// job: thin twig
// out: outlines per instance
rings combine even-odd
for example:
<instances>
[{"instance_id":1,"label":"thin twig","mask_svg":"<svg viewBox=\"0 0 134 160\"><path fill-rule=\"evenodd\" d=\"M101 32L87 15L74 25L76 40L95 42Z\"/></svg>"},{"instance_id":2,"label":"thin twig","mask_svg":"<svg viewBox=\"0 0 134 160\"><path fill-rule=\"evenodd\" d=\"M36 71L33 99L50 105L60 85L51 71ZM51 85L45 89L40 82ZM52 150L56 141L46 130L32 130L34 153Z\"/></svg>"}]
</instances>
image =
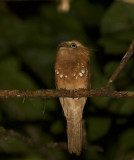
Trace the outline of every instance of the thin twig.
<instances>
[{"instance_id":1,"label":"thin twig","mask_svg":"<svg viewBox=\"0 0 134 160\"><path fill-rule=\"evenodd\" d=\"M134 53L134 40L132 40L132 44L131 42L130 46L128 50L122 59L119 65L114 72L107 83L106 82L105 89L109 89L117 77L118 75L124 67L127 62L129 59Z\"/></svg>"},{"instance_id":2,"label":"thin twig","mask_svg":"<svg viewBox=\"0 0 134 160\"><path fill-rule=\"evenodd\" d=\"M32 145L36 142L31 141L33 140L27 137L23 136L20 134L11 129L12 130L8 130L2 127L0 127L0 136L2 140L2 138L7 139L8 137L12 137L28 145Z\"/></svg>"},{"instance_id":3,"label":"thin twig","mask_svg":"<svg viewBox=\"0 0 134 160\"><path fill-rule=\"evenodd\" d=\"M37 98L51 98L66 97L70 97L74 98L79 97L102 97L119 98L134 98L134 92L128 91L111 91L104 88L96 88L98 89L86 90L82 89L76 90L68 90L64 89L60 90L0 90L0 98L30 98L28 97Z\"/></svg>"},{"instance_id":4,"label":"thin twig","mask_svg":"<svg viewBox=\"0 0 134 160\"><path fill-rule=\"evenodd\" d=\"M48 152L47 154L49 148L58 148L56 147L63 149L63 150L67 150L67 144L64 142L51 142L43 144L39 143L40 142L35 141L28 137L26 137L15 131L13 129L9 130L5 129L4 127L0 127L0 138L1 136L0 140L8 140L9 137L15 138L17 140L23 143L32 147L38 148L39 151L45 155L48 154Z\"/></svg>"}]
</instances>

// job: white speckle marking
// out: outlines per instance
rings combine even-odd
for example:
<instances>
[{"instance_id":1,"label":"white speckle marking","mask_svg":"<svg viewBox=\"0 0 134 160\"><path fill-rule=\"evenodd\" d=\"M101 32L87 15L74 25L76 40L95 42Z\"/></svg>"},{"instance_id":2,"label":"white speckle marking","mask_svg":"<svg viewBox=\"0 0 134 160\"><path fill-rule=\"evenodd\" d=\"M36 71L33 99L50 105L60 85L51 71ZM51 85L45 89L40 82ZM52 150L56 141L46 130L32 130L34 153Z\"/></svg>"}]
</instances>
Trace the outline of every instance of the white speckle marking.
<instances>
[{"instance_id":1,"label":"white speckle marking","mask_svg":"<svg viewBox=\"0 0 134 160\"><path fill-rule=\"evenodd\" d=\"M65 79L66 78L69 76L65 75Z\"/></svg>"},{"instance_id":2,"label":"white speckle marking","mask_svg":"<svg viewBox=\"0 0 134 160\"><path fill-rule=\"evenodd\" d=\"M55 72L58 74L59 74L59 71Z\"/></svg>"},{"instance_id":3,"label":"white speckle marking","mask_svg":"<svg viewBox=\"0 0 134 160\"><path fill-rule=\"evenodd\" d=\"M78 78L76 75L76 80Z\"/></svg>"},{"instance_id":4,"label":"white speckle marking","mask_svg":"<svg viewBox=\"0 0 134 160\"><path fill-rule=\"evenodd\" d=\"M83 70L80 71L84 74L85 72L84 68Z\"/></svg>"},{"instance_id":5,"label":"white speckle marking","mask_svg":"<svg viewBox=\"0 0 134 160\"><path fill-rule=\"evenodd\" d=\"M60 78L63 78L63 75L60 75Z\"/></svg>"},{"instance_id":6,"label":"white speckle marking","mask_svg":"<svg viewBox=\"0 0 134 160\"><path fill-rule=\"evenodd\" d=\"M75 76L77 74L74 73L73 75Z\"/></svg>"},{"instance_id":7,"label":"white speckle marking","mask_svg":"<svg viewBox=\"0 0 134 160\"><path fill-rule=\"evenodd\" d=\"M79 73L79 76L82 77L84 75L81 73Z\"/></svg>"}]
</instances>

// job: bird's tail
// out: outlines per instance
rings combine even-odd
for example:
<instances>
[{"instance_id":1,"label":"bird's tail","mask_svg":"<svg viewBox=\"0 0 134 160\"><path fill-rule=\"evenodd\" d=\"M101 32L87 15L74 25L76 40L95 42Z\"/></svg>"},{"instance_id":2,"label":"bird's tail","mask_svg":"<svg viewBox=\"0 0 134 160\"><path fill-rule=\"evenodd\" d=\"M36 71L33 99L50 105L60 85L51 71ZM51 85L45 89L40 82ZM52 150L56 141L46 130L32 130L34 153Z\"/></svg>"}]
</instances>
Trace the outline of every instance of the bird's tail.
<instances>
[{"instance_id":1,"label":"bird's tail","mask_svg":"<svg viewBox=\"0 0 134 160\"><path fill-rule=\"evenodd\" d=\"M78 111L78 108L75 113L75 109L76 109L75 107L73 112L73 110L68 110L67 124L67 128L68 142L68 149L71 154L74 153L77 155L80 155L82 148L82 112L80 108L79 110L81 111Z\"/></svg>"},{"instance_id":2,"label":"bird's tail","mask_svg":"<svg viewBox=\"0 0 134 160\"><path fill-rule=\"evenodd\" d=\"M87 98L83 97L78 99L67 98L63 99L64 98L60 98L60 100L64 113L65 116L67 121L67 127L68 143L68 149L71 154L74 153L77 155L80 155L82 148L82 117L84 106L86 102Z\"/></svg>"}]
</instances>

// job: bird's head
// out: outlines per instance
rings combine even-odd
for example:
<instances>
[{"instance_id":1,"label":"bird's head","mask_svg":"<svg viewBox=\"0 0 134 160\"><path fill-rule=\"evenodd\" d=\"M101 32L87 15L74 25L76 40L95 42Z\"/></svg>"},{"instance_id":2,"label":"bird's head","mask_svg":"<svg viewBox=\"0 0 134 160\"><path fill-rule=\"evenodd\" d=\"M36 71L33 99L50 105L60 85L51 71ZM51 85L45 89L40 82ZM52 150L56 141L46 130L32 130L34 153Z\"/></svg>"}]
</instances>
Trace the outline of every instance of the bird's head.
<instances>
[{"instance_id":1,"label":"bird's head","mask_svg":"<svg viewBox=\"0 0 134 160\"><path fill-rule=\"evenodd\" d=\"M58 53L62 55L62 56L66 56L66 55L71 57L74 56L78 56L80 55L88 59L89 59L89 49L83 45L78 41L74 40L70 41L61 42L58 47Z\"/></svg>"}]
</instances>

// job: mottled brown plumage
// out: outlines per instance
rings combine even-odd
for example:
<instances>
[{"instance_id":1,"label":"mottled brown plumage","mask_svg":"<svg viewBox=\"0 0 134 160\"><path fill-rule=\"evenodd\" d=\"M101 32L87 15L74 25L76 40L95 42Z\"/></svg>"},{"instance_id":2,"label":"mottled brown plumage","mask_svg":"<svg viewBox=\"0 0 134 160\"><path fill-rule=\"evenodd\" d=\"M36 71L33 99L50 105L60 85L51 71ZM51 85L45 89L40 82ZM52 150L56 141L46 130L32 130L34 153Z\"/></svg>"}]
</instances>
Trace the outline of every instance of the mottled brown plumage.
<instances>
[{"instance_id":1,"label":"mottled brown plumage","mask_svg":"<svg viewBox=\"0 0 134 160\"><path fill-rule=\"evenodd\" d=\"M72 40L74 41L61 42L59 45L55 67L55 78L56 88L59 89L63 88L71 90L73 89L77 89L81 88L88 89L90 88L90 79L91 73L90 75L89 58L89 51L87 47L83 46L80 42L76 41ZM67 122L67 126L68 144L68 149L70 153L75 153L76 155L80 155L82 148L82 119L83 109L86 102L87 98L83 97L79 98L66 98L60 97L60 102L62 106Z\"/></svg>"}]
</instances>

